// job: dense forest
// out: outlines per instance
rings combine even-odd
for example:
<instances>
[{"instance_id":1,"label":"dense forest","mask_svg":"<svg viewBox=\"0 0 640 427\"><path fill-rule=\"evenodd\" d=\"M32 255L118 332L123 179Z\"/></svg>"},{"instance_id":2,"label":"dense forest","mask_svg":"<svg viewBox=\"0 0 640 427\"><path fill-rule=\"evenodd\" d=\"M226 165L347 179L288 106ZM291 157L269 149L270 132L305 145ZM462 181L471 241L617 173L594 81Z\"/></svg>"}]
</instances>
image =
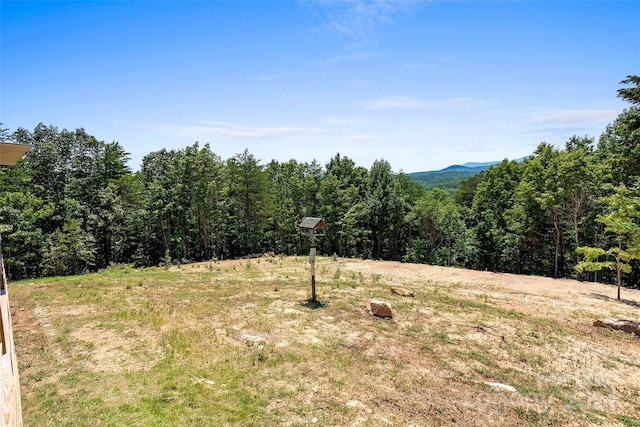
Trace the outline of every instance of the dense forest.
<instances>
[{"instance_id":1,"label":"dense forest","mask_svg":"<svg viewBox=\"0 0 640 427\"><path fill-rule=\"evenodd\" d=\"M0 230L7 272L12 279L80 273L119 264L153 266L183 259L194 261L233 258L255 253L302 254L308 252L308 240L300 235L296 225L306 216L321 216L329 227L327 235L319 240L319 251L324 254L465 267L484 270L615 281L618 266L628 287L638 285L638 268L634 268L640 255L640 76L628 76L617 96L631 103L599 137L574 136L561 148L543 142L524 161L504 161L463 182L455 195L436 188L429 192L402 173L395 173L387 160L376 160L368 170L338 153L324 165L296 161L263 163L246 150L224 161L208 146L197 143L179 150L160 150L146 155L138 172L128 168L129 154L118 142L104 143L80 129L70 131L40 124L33 130L0 129L0 141L33 145L16 167L0 167Z\"/></svg>"}]
</instances>

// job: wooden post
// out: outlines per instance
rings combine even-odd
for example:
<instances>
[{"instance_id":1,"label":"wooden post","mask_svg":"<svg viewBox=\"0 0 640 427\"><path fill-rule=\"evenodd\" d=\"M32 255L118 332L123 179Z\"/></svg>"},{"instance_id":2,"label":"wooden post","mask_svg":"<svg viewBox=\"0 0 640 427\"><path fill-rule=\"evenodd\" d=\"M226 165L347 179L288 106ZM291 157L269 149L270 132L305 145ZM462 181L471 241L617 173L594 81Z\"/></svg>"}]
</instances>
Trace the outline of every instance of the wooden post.
<instances>
[{"instance_id":1,"label":"wooden post","mask_svg":"<svg viewBox=\"0 0 640 427\"><path fill-rule=\"evenodd\" d=\"M315 264L316 248L314 239L312 237L310 245L310 249L309 262L311 266L311 283L312 289L311 302L314 303L316 302L316 294L315 271Z\"/></svg>"},{"instance_id":2,"label":"wooden post","mask_svg":"<svg viewBox=\"0 0 640 427\"><path fill-rule=\"evenodd\" d=\"M0 426L23 426L18 366L17 359L15 350L12 329L10 307L7 290L7 282L2 255L0 246L0 279L2 288L0 292L0 321L2 340L0 359Z\"/></svg>"},{"instance_id":3,"label":"wooden post","mask_svg":"<svg viewBox=\"0 0 640 427\"><path fill-rule=\"evenodd\" d=\"M305 217L303 221L298 226L301 230L301 234L309 237L310 243L309 263L311 267L311 276L312 294L309 301L314 304L317 304L316 292L315 273L316 240L317 237L324 236L324 231L328 228L321 218L311 217Z\"/></svg>"}]
</instances>

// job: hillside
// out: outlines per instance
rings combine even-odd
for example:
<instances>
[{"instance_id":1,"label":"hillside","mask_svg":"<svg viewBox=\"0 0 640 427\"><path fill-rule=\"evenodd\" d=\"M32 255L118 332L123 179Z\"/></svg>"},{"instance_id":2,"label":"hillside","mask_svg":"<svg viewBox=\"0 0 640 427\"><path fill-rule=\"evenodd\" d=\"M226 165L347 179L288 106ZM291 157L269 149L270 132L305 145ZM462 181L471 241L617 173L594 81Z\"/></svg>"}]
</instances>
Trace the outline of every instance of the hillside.
<instances>
[{"instance_id":1,"label":"hillside","mask_svg":"<svg viewBox=\"0 0 640 427\"><path fill-rule=\"evenodd\" d=\"M438 171L432 171L408 173L410 179L419 184L428 191L436 187L452 193L458 189L463 181L472 177L496 163L494 162L490 163L477 163L461 165L453 165Z\"/></svg>"},{"instance_id":2,"label":"hillside","mask_svg":"<svg viewBox=\"0 0 640 427\"><path fill-rule=\"evenodd\" d=\"M261 426L341 425L392 426L462 425L467 426L540 425L640 425L640 337L592 326L595 319L614 318L640 320L640 290L623 290L624 302L615 301L615 288L600 284L391 262L318 258L316 270L320 307L307 304L309 269L306 256L230 261L141 270L114 268L101 274L10 283L15 338L21 375L25 425L122 426L228 425ZM393 305L394 319L379 319L368 314L367 303L375 297ZM417 291L416 298L401 297L388 291L391 285Z\"/></svg>"}]
</instances>

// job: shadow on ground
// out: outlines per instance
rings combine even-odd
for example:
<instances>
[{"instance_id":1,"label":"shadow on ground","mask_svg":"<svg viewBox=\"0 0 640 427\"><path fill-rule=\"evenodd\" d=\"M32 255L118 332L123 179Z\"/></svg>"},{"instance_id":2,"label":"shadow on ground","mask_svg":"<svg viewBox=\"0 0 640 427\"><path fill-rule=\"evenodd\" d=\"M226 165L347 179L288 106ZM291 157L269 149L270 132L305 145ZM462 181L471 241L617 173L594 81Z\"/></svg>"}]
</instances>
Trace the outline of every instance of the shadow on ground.
<instances>
[{"instance_id":1,"label":"shadow on ground","mask_svg":"<svg viewBox=\"0 0 640 427\"><path fill-rule=\"evenodd\" d=\"M321 302L317 300L313 301L309 299L310 300L306 300L303 302L301 302L301 305L305 307L310 309L314 309L323 308L324 306L325 305Z\"/></svg>"},{"instance_id":2,"label":"shadow on ground","mask_svg":"<svg viewBox=\"0 0 640 427\"><path fill-rule=\"evenodd\" d=\"M606 295L594 293L592 293L587 295L597 299L608 301L619 301ZM640 302L635 301L626 299L621 299L620 302L621 302L632 307L639 308L640 308Z\"/></svg>"}]
</instances>

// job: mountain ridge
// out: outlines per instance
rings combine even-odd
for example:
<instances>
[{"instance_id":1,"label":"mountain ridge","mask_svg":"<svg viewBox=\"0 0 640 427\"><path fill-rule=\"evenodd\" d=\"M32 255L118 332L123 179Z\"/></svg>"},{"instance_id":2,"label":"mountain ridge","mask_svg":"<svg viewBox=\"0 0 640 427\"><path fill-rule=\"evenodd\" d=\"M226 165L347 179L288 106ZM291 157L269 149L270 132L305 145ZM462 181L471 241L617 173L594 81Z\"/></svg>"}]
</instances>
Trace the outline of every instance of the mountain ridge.
<instances>
[{"instance_id":1,"label":"mountain ridge","mask_svg":"<svg viewBox=\"0 0 640 427\"><path fill-rule=\"evenodd\" d=\"M437 188L453 193L458 189L463 181L472 177L494 165L500 163L498 160L491 162L468 162L461 165L457 164L451 165L443 169L430 171L414 172L405 174L413 181L420 185L427 190L431 190Z\"/></svg>"}]
</instances>

